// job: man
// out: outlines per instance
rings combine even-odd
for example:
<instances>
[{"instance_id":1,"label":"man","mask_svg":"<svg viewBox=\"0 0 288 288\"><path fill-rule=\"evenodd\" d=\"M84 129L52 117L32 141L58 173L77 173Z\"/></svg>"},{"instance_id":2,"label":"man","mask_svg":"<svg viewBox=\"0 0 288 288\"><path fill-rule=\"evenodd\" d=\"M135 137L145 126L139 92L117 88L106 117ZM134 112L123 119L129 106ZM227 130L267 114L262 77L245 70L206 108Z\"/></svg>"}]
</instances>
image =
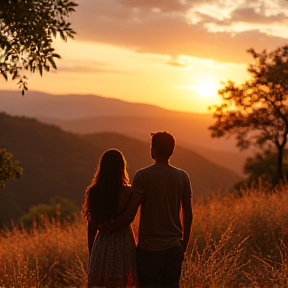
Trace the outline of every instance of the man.
<instances>
[{"instance_id":1,"label":"man","mask_svg":"<svg viewBox=\"0 0 288 288\"><path fill-rule=\"evenodd\" d=\"M175 138L168 132L152 133L151 144L151 155L155 163L150 166L137 171L132 184L130 200L126 211L115 220L109 230L113 231L124 227L132 222L137 212L139 206L141 203L141 210L139 232L139 238L137 248L137 269L140 287L169 287L174 288L179 287L179 281L181 273L181 266L183 259L189 240L193 217L191 200L192 194L190 182L188 174L184 171L170 165L170 158L173 153L175 145Z\"/></svg>"}]
</instances>

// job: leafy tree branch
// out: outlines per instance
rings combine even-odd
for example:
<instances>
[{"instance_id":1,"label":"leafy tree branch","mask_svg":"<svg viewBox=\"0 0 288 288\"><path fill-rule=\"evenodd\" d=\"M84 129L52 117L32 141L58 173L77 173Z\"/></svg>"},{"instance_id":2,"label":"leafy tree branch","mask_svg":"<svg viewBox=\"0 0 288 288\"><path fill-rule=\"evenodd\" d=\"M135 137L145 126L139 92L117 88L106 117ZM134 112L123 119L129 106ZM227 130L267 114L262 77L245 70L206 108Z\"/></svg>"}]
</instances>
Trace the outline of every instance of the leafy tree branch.
<instances>
[{"instance_id":1,"label":"leafy tree branch","mask_svg":"<svg viewBox=\"0 0 288 288\"><path fill-rule=\"evenodd\" d=\"M0 187L1 189L5 187L7 181L13 178L18 178L22 175L23 169L19 166L19 162L15 161L12 160L13 156L11 153L10 153L5 149L0 149Z\"/></svg>"},{"instance_id":2,"label":"leafy tree branch","mask_svg":"<svg viewBox=\"0 0 288 288\"><path fill-rule=\"evenodd\" d=\"M67 19L71 13L75 11L76 3L68 0L0 0L0 26L1 30L0 37L0 72L7 81L9 74L13 81L17 78L19 87L22 91L22 96L27 89L27 77L20 71L25 70L33 72L38 71L42 77L43 71L49 71L50 67L57 69L55 58L60 58L60 55L56 53L52 46L54 38L59 34L61 38L65 41L69 38L74 38L75 33Z\"/></svg>"},{"instance_id":3,"label":"leafy tree branch","mask_svg":"<svg viewBox=\"0 0 288 288\"><path fill-rule=\"evenodd\" d=\"M277 173L278 181L283 179L283 152L287 142L288 127L288 47L287 45L278 48L269 53L265 50L259 53L252 49L248 50L254 59L254 63L247 68L252 78L240 85L236 85L233 81L227 81L218 92L222 99L221 104L212 107L215 122L210 128L212 137L236 136L237 146L241 149L247 149L252 145L258 147L263 150L272 145L277 150Z\"/></svg>"}]
</instances>

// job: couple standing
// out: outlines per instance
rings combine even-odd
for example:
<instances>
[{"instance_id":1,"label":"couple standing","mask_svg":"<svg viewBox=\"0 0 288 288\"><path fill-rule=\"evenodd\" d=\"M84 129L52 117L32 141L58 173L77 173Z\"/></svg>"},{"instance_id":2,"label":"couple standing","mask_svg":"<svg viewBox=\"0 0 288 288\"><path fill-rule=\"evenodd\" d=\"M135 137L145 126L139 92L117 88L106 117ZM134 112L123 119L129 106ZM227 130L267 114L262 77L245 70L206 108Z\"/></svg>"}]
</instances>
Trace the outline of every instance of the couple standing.
<instances>
[{"instance_id":1,"label":"couple standing","mask_svg":"<svg viewBox=\"0 0 288 288\"><path fill-rule=\"evenodd\" d=\"M191 202L192 194L189 177L186 172L170 165L169 161L175 146L175 138L168 132L151 133L151 155L155 163L150 166L137 171L131 187L129 183L129 177L126 170L126 162L122 153L115 149L109 149L103 154L99 162L97 170L91 184L86 190L83 208L84 215L88 222L88 247L89 251L88 288L102 287L111 288L137 287L144 288L168 287L174 288L179 287L179 280L181 273L181 266L190 236L193 215ZM141 212L139 230L139 240L136 248L131 224L137 212L139 205L141 205Z\"/></svg>"}]
</instances>

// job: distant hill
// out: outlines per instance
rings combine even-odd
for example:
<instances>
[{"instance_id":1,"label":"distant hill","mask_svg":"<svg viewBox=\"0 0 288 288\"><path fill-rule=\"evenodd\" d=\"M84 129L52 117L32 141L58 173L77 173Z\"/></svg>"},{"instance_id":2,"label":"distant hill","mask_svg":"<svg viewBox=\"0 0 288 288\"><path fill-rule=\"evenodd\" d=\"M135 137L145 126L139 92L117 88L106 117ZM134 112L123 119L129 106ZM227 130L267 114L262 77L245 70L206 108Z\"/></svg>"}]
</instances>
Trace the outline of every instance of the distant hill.
<instances>
[{"instance_id":1,"label":"distant hill","mask_svg":"<svg viewBox=\"0 0 288 288\"><path fill-rule=\"evenodd\" d=\"M89 135L77 135L70 132L66 132L55 126L42 123L34 119L23 117L10 116L0 112L0 148L5 148L13 154L15 159L19 160L24 169L24 173L20 180L8 182L6 187L0 194L0 206L12 200L20 214L30 206L40 203L47 203L52 196L62 196L70 200L79 206L82 204L84 192L92 178L96 164L100 156L106 149L114 147L123 151L127 159L129 173L132 179L136 170L152 163L149 153L149 143L114 133L100 133ZM241 178L237 174L228 169L219 166L196 153L185 148L178 146L172 159L172 164L186 170L190 175L196 200L202 196L206 196L209 191L230 187ZM4 210L0 209L0 217ZM11 197L7 201L7 194Z\"/></svg>"},{"instance_id":2,"label":"distant hill","mask_svg":"<svg viewBox=\"0 0 288 288\"><path fill-rule=\"evenodd\" d=\"M181 168L188 172L190 176L196 200L202 196L205 198L208 192L215 191L219 188L227 188L232 186L241 177L229 169L220 166L214 163L195 152L177 145L171 160L171 164ZM83 136L86 139L93 143L101 143L107 147L115 147L124 152L128 162L128 167L139 169L140 168L151 164L152 160L150 154L150 145L149 140L145 142L114 133L97 133Z\"/></svg>"},{"instance_id":3,"label":"distant hill","mask_svg":"<svg viewBox=\"0 0 288 288\"><path fill-rule=\"evenodd\" d=\"M120 133L141 140L148 140L151 132L165 130L170 131L176 138L177 142L182 146L198 153L213 162L230 169L240 175L247 157L251 155L251 151L246 152L242 152L235 150L230 150L232 141L225 139L212 139L208 132L209 121L206 115L197 114L193 115L178 117L164 117L160 118L152 117L124 116L106 116L83 119L68 120L52 119L41 119L41 121L48 123L52 123L67 131L78 133L113 132Z\"/></svg>"},{"instance_id":4,"label":"distant hill","mask_svg":"<svg viewBox=\"0 0 288 288\"><path fill-rule=\"evenodd\" d=\"M78 119L102 116L141 116L150 117L154 116L161 117L179 116L193 114L177 111L173 111L165 109L152 105L140 103L135 103L124 101L117 99L88 94L76 95L78 94L57 95L33 91L27 91L23 97L18 91L10 91L0 90L0 110L9 114L13 115L35 117L35 118L42 117L61 119ZM194 114L197 115L206 115L204 114Z\"/></svg>"},{"instance_id":5,"label":"distant hill","mask_svg":"<svg viewBox=\"0 0 288 288\"><path fill-rule=\"evenodd\" d=\"M204 156L212 161L230 169L241 175L246 158L251 152L239 152L235 145L235 140L231 139L212 139L209 132L208 127L212 125L214 121L211 114L186 113L182 112L163 109L152 105L137 103L132 103L110 98L107 98L94 95L53 95L39 92L29 91L23 98L18 91L0 91L0 110L9 114L22 116L35 117L45 123L54 124L67 131L78 133L86 133L115 132L143 140L149 139L150 132L160 130L168 130L175 136L179 144Z\"/></svg>"}]
</instances>

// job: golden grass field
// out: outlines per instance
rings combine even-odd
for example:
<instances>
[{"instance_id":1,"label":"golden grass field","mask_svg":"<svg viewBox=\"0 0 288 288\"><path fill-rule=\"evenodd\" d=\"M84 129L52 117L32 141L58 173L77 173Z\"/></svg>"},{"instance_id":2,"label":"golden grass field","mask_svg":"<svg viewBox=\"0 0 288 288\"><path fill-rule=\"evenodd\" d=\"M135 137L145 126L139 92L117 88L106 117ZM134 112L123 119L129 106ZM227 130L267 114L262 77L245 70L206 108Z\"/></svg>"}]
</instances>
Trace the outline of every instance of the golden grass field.
<instances>
[{"instance_id":1,"label":"golden grass field","mask_svg":"<svg viewBox=\"0 0 288 288\"><path fill-rule=\"evenodd\" d=\"M283 186L272 191L268 186L263 186L256 189L251 188L244 191L242 197L212 195L210 201L195 203L194 208L194 218L193 235L183 266L180 284L184 288L196 287L203 288L246 287L265 288L288 287L288 186ZM43 217L43 225L39 228L35 227L28 232L23 229L15 228L11 231L2 231L0 235L0 287L11 288L34 288L86 287L86 278L87 256L86 224L81 218L71 224L62 225L57 221L49 221Z\"/></svg>"}]
</instances>

